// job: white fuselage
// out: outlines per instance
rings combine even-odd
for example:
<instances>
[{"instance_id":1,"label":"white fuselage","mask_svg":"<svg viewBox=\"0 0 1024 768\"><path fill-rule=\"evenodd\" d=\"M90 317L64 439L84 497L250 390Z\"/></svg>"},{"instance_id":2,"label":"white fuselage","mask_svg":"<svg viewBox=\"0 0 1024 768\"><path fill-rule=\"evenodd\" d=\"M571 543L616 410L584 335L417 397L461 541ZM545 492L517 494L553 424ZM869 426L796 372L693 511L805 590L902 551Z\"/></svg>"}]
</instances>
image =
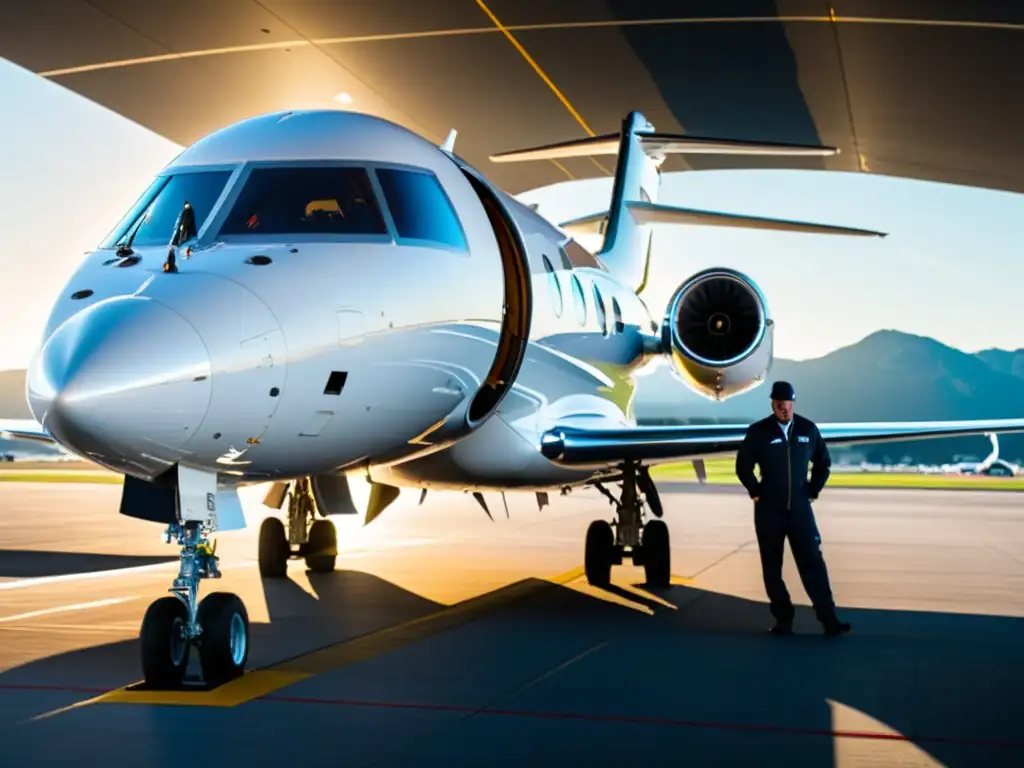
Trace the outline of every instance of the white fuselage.
<instances>
[{"instance_id":1,"label":"white fuselage","mask_svg":"<svg viewBox=\"0 0 1024 768\"><path fill-rule=\"evenodd\" d=\"M385 483L423 487L472 488L546 488L581 482L594 472L559 468L539 454L539 436L546 427L602 415L631 425L632 373L649 359L644 343L656 329L643 302L572 242L548 221L502 193L492 191L515 228L528 272L528 342L500 405L473 415L470 407L503 344L509 256L460 161L405 129L366 115L328 111L267 115L216 132L181 153L100 248L88 255L53 308L42 347L30 367L28 389L32 413L67 449L124 473L152 481L179 464L218 472L240 483L360 470ZM176 249L176 271L163 271L174 220L189 194L199 231ZM343 178L336 200L311 199L310 184L330 185ZM124 257L116 256L146 209L150 212ZM375 224L359 223L367 202L378 211Z\"/></svg>"}]
</instances>

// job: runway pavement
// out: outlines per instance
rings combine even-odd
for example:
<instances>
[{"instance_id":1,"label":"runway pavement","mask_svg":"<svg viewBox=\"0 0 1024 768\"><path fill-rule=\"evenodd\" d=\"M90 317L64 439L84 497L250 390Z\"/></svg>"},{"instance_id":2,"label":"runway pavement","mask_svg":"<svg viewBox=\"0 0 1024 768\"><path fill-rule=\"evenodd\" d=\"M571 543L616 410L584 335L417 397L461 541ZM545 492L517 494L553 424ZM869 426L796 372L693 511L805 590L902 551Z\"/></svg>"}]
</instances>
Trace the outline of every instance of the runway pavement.
<instances>
[{"instance_id":1,"label":"runway pavement","mask_svg":"<svg viewBox=\"0 0 1024 768\"><path fill-rule=\"evenodd\" d=\"M740 493L666 485L663 496L672 536L674 587L658 594L644 588L641 568L618 567L611 591L590 588L581 574L583 541L588 522L611 511L596 492L557 496L540 512L532 496L509 495L509 520L499 495L488 497L493 523L467 494L430 494L421 507L409 492L366 529L356 519L337 519L341 552L335 574L307 574L301 561L292 562L287 581L260 580L254 560L263 488L245 490L249 529L217 537L224 579L203 584L203 591L235 591L246 603L252 624L249 674L219 692L178 694L159 706L124 688L139 680L137 633L146 606L165 593L177 568L177 549L161 542L159 526L118 516L119 486L9 483L0 485L0 765L172 766L185 759L234 763L323 759L350 766L643 764L660 765L1024 765L1018 693L1024 682L1024 496L1015 493L827 490L816 509L837 602L855 631L844 639L824 640L808 608L797 619L798 638L770 638L749 501ZM788 552L785 576L797 603L808 604Z\"/></svg>"}]
</instances>

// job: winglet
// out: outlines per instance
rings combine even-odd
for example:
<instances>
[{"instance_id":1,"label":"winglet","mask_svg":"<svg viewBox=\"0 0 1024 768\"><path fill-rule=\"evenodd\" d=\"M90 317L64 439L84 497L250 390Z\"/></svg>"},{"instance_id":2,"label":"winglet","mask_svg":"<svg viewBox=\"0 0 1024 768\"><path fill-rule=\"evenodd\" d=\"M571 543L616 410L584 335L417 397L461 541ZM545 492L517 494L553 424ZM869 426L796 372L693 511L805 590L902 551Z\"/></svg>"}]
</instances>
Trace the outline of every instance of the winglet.
<instances>
[{"instance_id":1,"label":"winglet","mask_svg":"<svg viewBox=\"0 0 1024 768\"><path fill-rule=\"evenodd\" d=\"M453 128L450 131L444 143L440 147L444 152L452 153L454 150L455 141L457 136L457 130Z\"/></svg>"}]
</instances>

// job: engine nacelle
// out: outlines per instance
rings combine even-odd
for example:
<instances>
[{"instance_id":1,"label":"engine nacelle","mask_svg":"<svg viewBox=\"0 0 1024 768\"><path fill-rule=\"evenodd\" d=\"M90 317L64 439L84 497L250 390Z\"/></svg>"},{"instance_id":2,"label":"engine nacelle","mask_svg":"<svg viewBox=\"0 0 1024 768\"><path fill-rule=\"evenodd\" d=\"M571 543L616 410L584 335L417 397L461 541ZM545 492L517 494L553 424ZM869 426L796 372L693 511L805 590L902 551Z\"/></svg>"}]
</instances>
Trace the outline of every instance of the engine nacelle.
<instances>
[{"instance_id":1,"label":"engine nacelle","mask_svg":"<svg viewBox=\"0 0 1024 768\"><path fill-rule=\"evenodd\" d=\"M663 348L671 358L674 371L695 392L720 401L752 389L764 380L772 364L774 323L769 317L765 298L756 284L747 276L728 268L713 268L695 274L680 286L671 299L662 329Z\"/></svg>"}]
</instances>

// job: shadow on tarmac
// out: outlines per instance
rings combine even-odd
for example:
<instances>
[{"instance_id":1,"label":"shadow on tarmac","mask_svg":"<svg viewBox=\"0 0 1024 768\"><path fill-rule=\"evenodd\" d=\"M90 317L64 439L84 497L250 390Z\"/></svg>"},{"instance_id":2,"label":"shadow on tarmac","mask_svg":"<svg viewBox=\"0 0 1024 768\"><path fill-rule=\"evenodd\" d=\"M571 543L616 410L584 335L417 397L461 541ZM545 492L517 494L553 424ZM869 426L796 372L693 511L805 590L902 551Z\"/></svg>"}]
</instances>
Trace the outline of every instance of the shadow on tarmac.
<instances>
[{"instance_id":1,"label":"shadow on tarmac","mask_svg":"<svg viewBox=\"0 0 1024 768\"><path fill-rule=\"evenodd\" d=\"M996 616L839 608L854 632L839 639L824 639L809 609L798 608L795 637L777 638L766 634L771 621L766 604L681 585L662 591L623 586L606 591L530 580L538 590L464 624L273 693L266 701L229 709L103 705L82 707L28 723L29 718L138 680L138 642L125 641L46 658L0 674L0 765L25 765L68 758L112 765L111 743L129 765L176 765L180 752L156 749L172 730L194 725L205 731L204 756L236 762L276 754L337 756L338 744L344 744L348 762L383 758L386 764L423 764L422 760L462 760L477 764L538 764L538 757L560 764L655 758L708 759L716 765L775 764L833 766L841 745L857 738L835 715L836 707L861 713L859 731L894 732L889 743L907 742L946 766L1020 765L1024 758L1017 693L1024 687L1024 620ZM441 606L367 573L340 571L327 575L307 574L315 596L292 580L263 582L271 623L252 625L250 667L254 669L441 610ZM333 738L322 739L327 721Z\"/></svg>"},{"instance_id":2,"label":"shadow on tarmac","mask_svg":"<svg viewBox=\"0 0 1024 768\"><path fill-rule=\"evenodd\" d=\"M0 578L32 578L87 573L99 571L122 569L178 561L178 556L155 556L117 555L55 551L0 549Z\"/></svg>"}]
</instances>

